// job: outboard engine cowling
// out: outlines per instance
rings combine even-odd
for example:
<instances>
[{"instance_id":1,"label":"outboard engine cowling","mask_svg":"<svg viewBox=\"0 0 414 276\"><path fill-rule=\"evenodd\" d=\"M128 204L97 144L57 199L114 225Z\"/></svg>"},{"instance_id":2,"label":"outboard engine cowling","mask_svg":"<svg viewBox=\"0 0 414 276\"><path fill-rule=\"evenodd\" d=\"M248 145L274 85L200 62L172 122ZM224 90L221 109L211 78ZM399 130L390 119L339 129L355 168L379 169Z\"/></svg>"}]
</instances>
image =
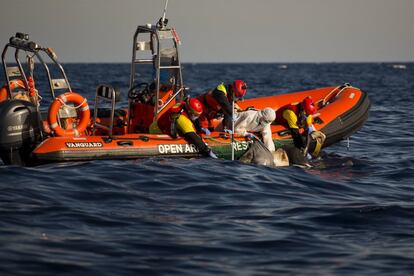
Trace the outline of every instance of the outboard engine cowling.
<instances>
[{"instance_id":1,"label":"outboard engine cowling","mask_svg":"<svg viewBox=\"0 0 414 276\"><path fill-rule=\"evenodd\" d=\"M0 156L5 165L24 165L30 162L30 154L41 138L41 131L39 119L39 115L35 106L31 102L20 100L7 100L0 103Z\"/></svg>"}]
</instances>

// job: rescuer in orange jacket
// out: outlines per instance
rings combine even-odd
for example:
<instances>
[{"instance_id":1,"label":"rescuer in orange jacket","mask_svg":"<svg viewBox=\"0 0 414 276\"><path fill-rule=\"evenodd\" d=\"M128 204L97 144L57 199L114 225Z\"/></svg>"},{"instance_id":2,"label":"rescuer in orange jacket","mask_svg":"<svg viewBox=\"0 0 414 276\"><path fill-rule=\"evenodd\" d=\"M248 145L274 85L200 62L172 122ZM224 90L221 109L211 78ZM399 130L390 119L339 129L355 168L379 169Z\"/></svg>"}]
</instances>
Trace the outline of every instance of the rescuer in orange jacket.
<instances>
[{"instance_id":1,"label":"rescuer in orange jacket","mask_svg":"<svg viewBox=\"0 0 414 276\"><path fill-rule=\"evenodd\" d=\"M231 121L236 120L236 116L232 109L232 101L238 99L242 99L246 93L247 89L247 86L245 82L241 80L236 80L231 84L226 85L223 83L219 84L215 89L207 92L198 96L197 99L199 99L203 105L203 112L199 119L202 130L207 134L213 129L210 121L217 117L218 113L223 113L224 116L223 125L224 128L231 129ZM232 98L234 93L234 99Z\"/></svg>"}]
</instances>

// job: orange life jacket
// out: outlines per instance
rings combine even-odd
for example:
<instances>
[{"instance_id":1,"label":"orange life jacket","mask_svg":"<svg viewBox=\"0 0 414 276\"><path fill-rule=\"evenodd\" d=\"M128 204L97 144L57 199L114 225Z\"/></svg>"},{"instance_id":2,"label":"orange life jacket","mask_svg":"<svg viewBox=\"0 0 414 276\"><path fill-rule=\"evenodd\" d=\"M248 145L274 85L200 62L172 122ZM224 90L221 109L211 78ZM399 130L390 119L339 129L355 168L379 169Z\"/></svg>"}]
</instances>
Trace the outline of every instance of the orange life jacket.
<instances>
[{"instance_id":1,"label":"orange life jacket","mask_svg":"<svg viewBox=\"0 0 414 276\"><path fill-rule=\"evenodd\" d=\"M227 98L230 102L229 95L226 85L223 84L225 83L221 83L213 90L207 92L197 97L198 101L199 99L203 106L203 111L204 117L205 117L210 120L216 117L218 112L222 109L222 107L220 103L214 98L213 93L215 91L219 91L223 93Z\"/></svg>"}]
</instances>

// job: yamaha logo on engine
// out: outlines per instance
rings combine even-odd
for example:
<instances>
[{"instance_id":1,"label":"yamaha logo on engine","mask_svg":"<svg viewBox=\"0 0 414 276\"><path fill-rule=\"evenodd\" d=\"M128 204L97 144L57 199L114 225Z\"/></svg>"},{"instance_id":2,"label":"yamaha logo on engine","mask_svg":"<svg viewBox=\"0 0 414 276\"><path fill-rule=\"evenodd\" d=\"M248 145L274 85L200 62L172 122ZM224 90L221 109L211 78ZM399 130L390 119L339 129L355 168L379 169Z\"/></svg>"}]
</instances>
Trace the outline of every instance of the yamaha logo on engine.
<instances>
[{"instance_id":1,"label":"yamaha logo on engine","mask_svg":"<svg viewBox=\"0 0 414 276\"><path fill-rule=\"evenodd\" d=\"M18 131L25 130L29 128L29 125L27 124L23 124L21 125L11 125L7 127L7 129L9 132L13 132Z\"/></svg>"}]
</instances>

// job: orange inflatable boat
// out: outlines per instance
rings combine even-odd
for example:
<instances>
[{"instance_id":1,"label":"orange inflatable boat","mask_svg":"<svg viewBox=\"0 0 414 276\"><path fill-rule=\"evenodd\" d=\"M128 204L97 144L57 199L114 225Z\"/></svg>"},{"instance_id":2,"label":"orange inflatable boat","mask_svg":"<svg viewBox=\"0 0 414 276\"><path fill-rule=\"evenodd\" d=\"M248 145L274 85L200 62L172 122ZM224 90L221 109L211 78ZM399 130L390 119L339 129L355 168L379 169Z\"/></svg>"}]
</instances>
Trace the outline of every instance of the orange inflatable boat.
<instances>
[{"instance_id":1,"label":"orange inflatable boat","mask_svg":"<svg viewBox=\"0 0 414 276\"><path fill-rule=\"evenodd\" d=\"M33 150L33 154L36 159L46 161L61 161L107 159L131 159L155 156L176 157L195 157L200 156L196 148L181 138L174 139L167 135L153 135L145 133L123 134L110 136L106 135L85 135L78 137L50 137L46 139ZM324 147L331 145L350 136L362 126L368 117L369 103L367 95L357 88L345 86L339 87L330 87L307 91L246 100L239 105L246 108L253 106L257 108L271 107L275 109L284 104L301 100L305 96L311 96L318 101L320 115L315 119L314 127L321 131L327 136ZM231 159L231 136L225 133L214 132L209 136L202 137L220 158ZM282 125L272 124L273 139L277 148L293 143L290 134ZM248 149L250 141L245 138L236 135L234 144L235 158L239 157Z\"/></svg>"},{"instance_id":2,"label":"orange inflatable boat","mask_svg":"<svg viewBox=\"0 0 414 276\"><path fill-rule=\"evenodd\" d=\"M184 97L186 92L182 81L181 66L178 51L179 40L176 30L160 23L155 26L147 25L138 27L134 36L130 83L128 94L128 107L116 108L120 93L110 85L101 85L96 89L95 106L91 108L87 99L72 90L63 68L58 62L54 51L49 48L44 48L29 40L28 35L19 33L12 37L3 52L2 60L7 83L2 89L2 100L0 104L0 154L4 164L34 165L49 162L106 159L133 159L157 156L166 157L197 157L201 156L196 147L180 137L174 138L167 135L148 134L149 125L171 106ZM319 116L315 120L314 127L326 135L324 148L350 136L361 127L367 119L370 103L367 94L357 88L347 85L338 86L244 100L238 104L242 109L271 107L275 110L286 104L300 101L307 96L311 96L317 104ZM232 137L226 133L212 132L210 136L201 135L219 158L230 159L233 153L236 160L249 148L251 141L244 137L236 135ZM47 114L41 109L38 99L41 93L35 89L33 78L33 67L29 60L26 71L19 60L19 50L29 53L28 57L38 59L46 69L52 101ZM273 138L276 148L292 144L290 132L281 125L271 124ZM139 79L140 68L145 65L155 69L155 81L148 83ZM4 56L10 47L16 49L16 67L8 67ZM61 78L54 78L49 74L48 64L44 62L45 56L51 59L61 74ZM163 82L162 77L167 72L170 82ZM20 91L15 91L16 86L12 84L18 80ZM169 48L163 47L164 41L168 41Z\"/></svg>"}]
</instances>

